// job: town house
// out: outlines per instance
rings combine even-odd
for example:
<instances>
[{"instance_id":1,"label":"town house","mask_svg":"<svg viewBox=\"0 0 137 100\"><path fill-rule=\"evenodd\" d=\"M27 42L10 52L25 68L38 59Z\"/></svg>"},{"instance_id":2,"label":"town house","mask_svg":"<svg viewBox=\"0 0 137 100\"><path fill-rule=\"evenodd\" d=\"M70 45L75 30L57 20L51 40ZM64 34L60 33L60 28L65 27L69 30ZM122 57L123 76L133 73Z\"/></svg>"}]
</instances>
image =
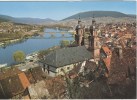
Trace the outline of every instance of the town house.
<instances>
[{"instance_id":1,"label":"town house","mask_svg":"<svg viewBox=\"0 0 137 100\"><path fill-rule=\"evenodd\" d=\"M63 74L67 73L74 68L74 66L87 60L89 60L94 57L93 56L91 53L91 52L88 51L85 46L79 46L77 47L65 48L59 49L50 53L46 56L45 57L43 61L40 61L42 65L44 71L46 71L50 76L61 75L65 75Z\"/></svg>"}]
</instances>

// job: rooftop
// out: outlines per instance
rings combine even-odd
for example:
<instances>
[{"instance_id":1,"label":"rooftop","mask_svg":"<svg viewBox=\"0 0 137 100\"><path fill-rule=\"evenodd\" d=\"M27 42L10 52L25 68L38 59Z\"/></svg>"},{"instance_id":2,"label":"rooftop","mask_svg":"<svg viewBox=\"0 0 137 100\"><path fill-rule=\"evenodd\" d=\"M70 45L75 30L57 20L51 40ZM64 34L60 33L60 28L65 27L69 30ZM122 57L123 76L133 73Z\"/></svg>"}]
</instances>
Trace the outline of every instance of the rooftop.
<instances>
[{"instance_id":1,"label":"rooftop","mask_svg":"<svg viewBox=\"0 0 137 100\"><path fill-rule=\"evenodd\" d=\"M59 49L50 53L46 56L45 55L45 60L43 61L41 61L49 65L56 67L60 67L71 64L87 60L92 58L94 56L83 46L77 46L79 47L75 47L65 48Z\"/></svg>"},{"instance_id":2,"label":"rooftop","mask_svg":"<svg viewBox=\"0 0 137 100\"><path fill-rule=\"evenodd\" d=\"M26 73L22 73L18 74L18 76L21 82L24 89L26 89L30 84L30 83L25 74Z\"/></svg>"},{"instance_id":3,"label":"rooftop","mask_svg":"<svg viewBox=\"0 0 137 100\"><path fill-rule=\"evenodd\" d=\"M20 73L22 73L22 71L21 71L17 68L9 68L2 70L0 73L0 80L4 79L11 76L16 75Z\"/></svg>"},{"instance_id":4,"label":"rooftop","mask_svg":"<svg viewBox=\"0 0 137 100\"><path fill-rule=\"evenodd\" d=\"M103 47L102 45L102 48L107 55L112 55L112 53L110 49L109 50L108 46L104 45Z\"/></svg>"},{"instance_id":5,"label":"rooftop","mask_svg":"<svg viewBox=\"0 0 137 100\"><path fill-rule=\"evenodd\" d=\"M37 83L35 82L43 80L43 72L41 68L42 67L35 67L31 69L26 71L25 73L27 77L31 84L33 83Z\"/></svg>"},{"instance_id":6,"label":"rooftop","mask_svg":"<svg viewBox=\"0 0 137 100\"><path fill-rule=\"evenodd\" d=\"M1 79L0 82L0 87L1 85L0 90L0 98L11 98L24 92L25 90L30 84L24 72L21 73L12 75Z\"/></svg>"},{"instance_id":7,"label":"rooftop","mask_svg":"<svg viewBox=\"0 0 137 100\"><path fill-rule=\"evenodd\" d=\"M104 62L108 70L110 70L111 58L107 58L103 59Z\"/></svg>"}]
</instances>

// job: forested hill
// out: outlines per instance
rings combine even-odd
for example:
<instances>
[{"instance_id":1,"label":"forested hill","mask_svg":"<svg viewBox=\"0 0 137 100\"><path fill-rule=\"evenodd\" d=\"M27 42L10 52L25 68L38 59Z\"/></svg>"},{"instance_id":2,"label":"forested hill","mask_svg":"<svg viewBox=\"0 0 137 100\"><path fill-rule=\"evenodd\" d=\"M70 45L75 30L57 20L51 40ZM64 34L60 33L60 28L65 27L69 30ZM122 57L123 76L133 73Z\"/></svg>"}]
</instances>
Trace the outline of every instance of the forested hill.
<instances>
[{"instance_id":1,"label":"forested hill","mask_svg":"<svg viewBox=\"0 0 137 100\"><path fill-rule=\"evenodd\" d=\"M71 16L64 19L62 20L74 19L78 19L80 17L81 18L83 18L94 17L92 16L97 17L112 17L116 18L121 17L133 17L133 15L125 14L120 12L112 11L86 11L88 12L84 12L78 13L76 14Z\"/></svg>"},{"instance_id":2,"label":"forested hill","mask_svg":"<svg viewBox=\"0 0 137 100\"><path fill-rule=\"evenodd\" d=\"M0 15L0 22L6 22L12 20L12 17L4 15Z\"/></svg>"}]
</instances>

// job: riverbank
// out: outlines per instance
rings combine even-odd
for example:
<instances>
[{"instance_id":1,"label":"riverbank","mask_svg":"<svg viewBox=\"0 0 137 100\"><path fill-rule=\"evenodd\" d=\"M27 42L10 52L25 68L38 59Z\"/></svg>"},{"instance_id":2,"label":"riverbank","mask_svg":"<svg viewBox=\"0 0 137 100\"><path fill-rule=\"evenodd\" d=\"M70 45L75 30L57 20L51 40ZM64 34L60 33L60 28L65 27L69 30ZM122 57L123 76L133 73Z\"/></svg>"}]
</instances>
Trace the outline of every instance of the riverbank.
<instances>
[{"instance_id":1,"label":"riverbank","mask_svg":"<svg viewBox=\"0 0 137 100\"><path fill-rule=\"evenodd\" d=\"M16 39L4 41L5 42L0 42L0 47L5 47L12 44L20 42L21 42L26 38L19 38L21 39Z\"/></svg>"},{"instance_id":2,"label":"riverbank","mask_svg":"<svg viewBox=\"0 0 137 100\"><path fill-rule=\"evenodd\" d=\"M17 39L13 39L5 40L1 42L0 43L0 47L5 47L11 44L20 42L26 39L33 38L31 37L42 35L44 34L44 32L40 32L36 34L36 32L32 33L31 31L31 34L27 34L22 37Z\"/></svg>"},{"instance_id":3,"label":"riverbank","mask_svg":"<svg viewBox=\"0 0 137 100\"><path fill-rule=\"evenodd\" d=\"M12 39L14 40L9 40L1 42L0 43L0 47L3 47L12 43L18 42L19 41L23 39Z\"/></svg>"},{"instance_id":4,"label":"riverbank","mask_svg":"<svg viewBox=\"0 0 137 100\"><path fill-rule=\"evenodd\" d=\"M28 70L30 68L38 67L39 66L39 62L41 54L46 54L50 52L60 48L60 46L55 46L48 48L44 50L35 51L31 53L26 55L25 60L24 62L20 63L16 64L18 63L10 65L4 64L0 64L0 69L4 69L11 68L9 67L16 68L14 67L18 68L23 71Z\"/></svg>"}]
</instances>

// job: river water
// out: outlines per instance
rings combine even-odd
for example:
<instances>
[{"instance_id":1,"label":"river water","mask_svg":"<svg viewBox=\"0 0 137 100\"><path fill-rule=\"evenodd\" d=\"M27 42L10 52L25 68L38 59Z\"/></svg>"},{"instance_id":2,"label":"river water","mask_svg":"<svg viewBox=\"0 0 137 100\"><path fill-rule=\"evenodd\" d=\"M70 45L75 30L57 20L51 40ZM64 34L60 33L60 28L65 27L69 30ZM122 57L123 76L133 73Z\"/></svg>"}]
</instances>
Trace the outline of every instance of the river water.
<instances>
[{"instance_id":1,"label":"river water","mask_svg":"<svg viewBox=\"0 0 137 100\"><path fill-rule=\"evenodd\" d=\"M10 65L15 63L13 57L13 53L18 50L19 50L23 51L26 55L36 51L42 50L55 46L59 45L60 41L63 40L70 40L68 41L74 40L71 34L70 34L66 31L63 37L62 35L62 31L64 32L63 30L51 29L46 29L45 28L43 37L38 36L36 37L31 38L18 43L16 43L9 45L6 47L5 48L1 47L0 48L0 64L5 64L6 62L9 66ZM55 36L53 36L49 33L47 32L58 32L53 35Z\"/></svg>"}]
</instances>

